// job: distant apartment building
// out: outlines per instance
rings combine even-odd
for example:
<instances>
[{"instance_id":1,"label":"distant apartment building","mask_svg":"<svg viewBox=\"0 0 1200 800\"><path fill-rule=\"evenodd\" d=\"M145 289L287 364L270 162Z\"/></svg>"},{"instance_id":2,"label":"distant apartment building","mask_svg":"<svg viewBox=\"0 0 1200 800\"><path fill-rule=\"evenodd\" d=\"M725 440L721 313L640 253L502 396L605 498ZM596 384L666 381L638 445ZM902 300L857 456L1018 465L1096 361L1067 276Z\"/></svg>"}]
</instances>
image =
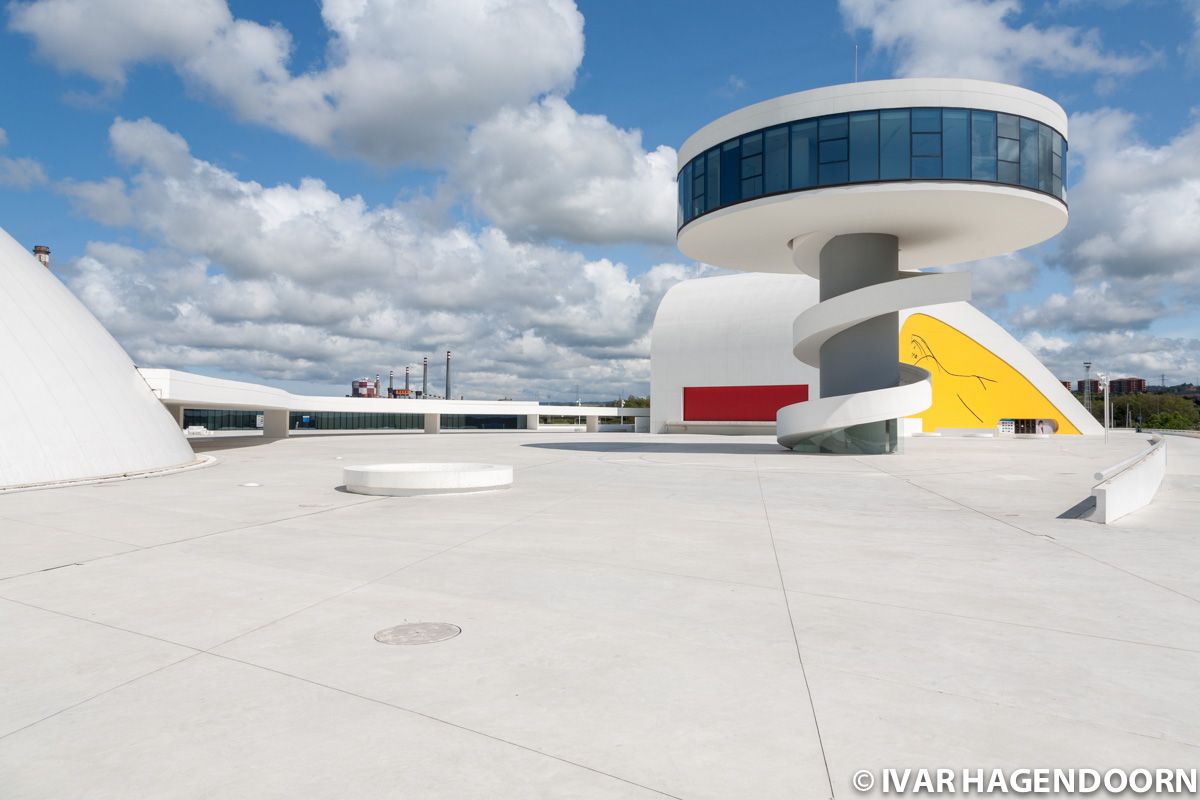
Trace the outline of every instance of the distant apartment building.
<instances>
[{"instance_id":1,"label":"distant apartment building","mask_svg":"<svg viewBox=\"0 0 1200 800\"><path fill-rule=\"evenodd\" d=\"M1140 378L1128 377L1126 378L1114 379L1109 382L1109 389L1111 394L1118 395L1144 393L1147 389L1147 381Z\"/></svg>"},{"instance_id":2,"label":"distant apartment building","mask_svg":"<svg viewBox=\"0 0 1200 800\"><path fill-rule=\"evenodd\" d=\"M1100 392L1100 381L1096 379L1085 380L1081 379L1077 381L1076 393L1081 393L1090 392L1091 395L1098 396Z\"/></svg>"}]
</instances>

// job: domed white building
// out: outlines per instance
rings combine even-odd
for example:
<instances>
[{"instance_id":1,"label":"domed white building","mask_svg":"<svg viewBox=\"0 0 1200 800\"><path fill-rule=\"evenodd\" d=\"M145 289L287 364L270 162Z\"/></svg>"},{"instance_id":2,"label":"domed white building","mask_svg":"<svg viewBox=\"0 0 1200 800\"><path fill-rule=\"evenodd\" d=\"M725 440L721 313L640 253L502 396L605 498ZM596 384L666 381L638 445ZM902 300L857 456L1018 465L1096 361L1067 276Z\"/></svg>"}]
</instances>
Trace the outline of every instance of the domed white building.
<instances>
[{"instance_id":1,"label":"domed white building","mask_svg":"<svg viewBox=\"0 0 1200 800\"><path fill-rule=\"evenodd\" d=\"M192 463L196 459L179 426L152 391L125 352L84 305L36 258L0 229L0 489L143 473Z\"/></svg>"}]
</instances>

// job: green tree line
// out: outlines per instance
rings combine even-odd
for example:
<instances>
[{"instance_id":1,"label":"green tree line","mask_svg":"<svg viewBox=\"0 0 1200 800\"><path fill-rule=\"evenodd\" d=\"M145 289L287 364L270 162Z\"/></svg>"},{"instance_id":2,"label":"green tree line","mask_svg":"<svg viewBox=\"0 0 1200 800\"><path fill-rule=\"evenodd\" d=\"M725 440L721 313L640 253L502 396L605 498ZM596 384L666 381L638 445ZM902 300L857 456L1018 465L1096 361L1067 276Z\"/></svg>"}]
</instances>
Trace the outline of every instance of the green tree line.
<instances>
[{"instance_id":1,"label":"green tree line","mask_svg":"<svg viewBox=\"0 0 1200 800\"><path fill-rule=\"evenodd\" d=\"M1113 396L1111 400L1112 424L1120 428L1127 425L1159 429L1188 430L1200 427L1200 406L1193 400L1168 394L1143 393ZM1093 395L1091 412L1098 420L1103 421L1103 399Z\"/></svg>"}]
</instances>

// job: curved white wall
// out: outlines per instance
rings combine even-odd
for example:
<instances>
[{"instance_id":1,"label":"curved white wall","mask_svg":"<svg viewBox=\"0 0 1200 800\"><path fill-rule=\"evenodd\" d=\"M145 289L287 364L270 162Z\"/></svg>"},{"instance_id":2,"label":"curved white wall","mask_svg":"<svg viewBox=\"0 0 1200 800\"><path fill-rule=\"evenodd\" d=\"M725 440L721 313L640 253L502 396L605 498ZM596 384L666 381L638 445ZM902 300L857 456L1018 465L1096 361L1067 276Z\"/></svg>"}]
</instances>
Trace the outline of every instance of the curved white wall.
<instances>
[{"instance_id":1,"label":"curved white wall","mask_svg":"<svg viewBox=\"0 0 1200 800\"><path fill-rule=\"evenodd\" d=\"M195 457L178 426L150 389L121 347L72 293L19 243L0 229L0 487L83 479L148 471L192 462Z\"/></svg>"},{"instance_id":2,"label":"curved white wall","mask_svg":"<svg viewBox=\"0 0 1200 800\"><path fill-rule=\"evenodd\" d=\"M793 355L793 325L798 313L818 303L818 281L805 275L747 273L683 281L670 289L661 302L653 325L651 345L651 432L662 432L664 423L683 420L682 388L686 386L713 386L809 384L809 398L819 397L819 370L800 362ZM938 319L968 335L1016 369L1084 434L1099 435L1104 431L1040 361L1004 329L968 302L951 302L900 311L901 326L910 314L923 313Z\"/></svg>"},{"instance_id":3,"label":"curved white wall","mask_svg":"<svg viewBox=\"0 0 1200 800\"><path fill-rule=\"evenodd\" d=\"M1103 435L1103 427L1042 363L1039 359L996 322L969 303L961 302L911 308L901 314L901 327L911 314L927 314L964 333L1006 362L1020 373L1084 435Z\"/></svg>"},{"instance_id":4,"label":"curved white wall","mask_svg":"<svg viewBox=\"0 0 1200 800\"><path fill-rule=\"evenodd\" d=\"M798 312L818 302L818 281L805 275L749 273L683 281L670 289L660 303L653 326L651 342L651 432L660 433L667 422L683 421L682 386L718 386L808 384L810 397L819 397L819 370L798 361L792 354L792 323Z\"/></svg>"}]
</instances>

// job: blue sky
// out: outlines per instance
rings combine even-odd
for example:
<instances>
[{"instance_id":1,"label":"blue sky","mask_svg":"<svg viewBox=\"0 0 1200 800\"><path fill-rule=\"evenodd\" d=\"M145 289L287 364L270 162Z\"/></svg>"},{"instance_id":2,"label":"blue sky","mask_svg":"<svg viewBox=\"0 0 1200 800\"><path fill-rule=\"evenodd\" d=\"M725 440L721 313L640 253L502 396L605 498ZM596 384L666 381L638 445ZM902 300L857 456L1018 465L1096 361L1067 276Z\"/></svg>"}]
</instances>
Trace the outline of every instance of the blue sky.
<instances>
[{"instance_id":1,"label":"blue sky","mask_svg":"<svg viewBox=\"0 0 1200 800\"><path fill-rule=\"evenodd\" d=\"M1065 378L1086 358L1121 373L1200 382L1200 129L1200 1L1017 3L976 0L843 0L839 3L745 2L738 4L617 0L231 2L199 0L186 6L147 0L28 0L5 5L0 40L0 225L24 245L51 244L57 272L142 364L257 379L308 391L344 392L348 380L456 350L462 390L479 396L566 397L575 389L597 399L648 389L648 329L661 294L676 281L711 272L681 255L673 246L675 148L698 127L735 108L778 95L853 79L855 44L859 45L859 79L944 75L1014 81L1057 99L1071 115L1071 226L1059 239L1015 256L974 265L977 301Z\"/></svg>"}]
</instances>

